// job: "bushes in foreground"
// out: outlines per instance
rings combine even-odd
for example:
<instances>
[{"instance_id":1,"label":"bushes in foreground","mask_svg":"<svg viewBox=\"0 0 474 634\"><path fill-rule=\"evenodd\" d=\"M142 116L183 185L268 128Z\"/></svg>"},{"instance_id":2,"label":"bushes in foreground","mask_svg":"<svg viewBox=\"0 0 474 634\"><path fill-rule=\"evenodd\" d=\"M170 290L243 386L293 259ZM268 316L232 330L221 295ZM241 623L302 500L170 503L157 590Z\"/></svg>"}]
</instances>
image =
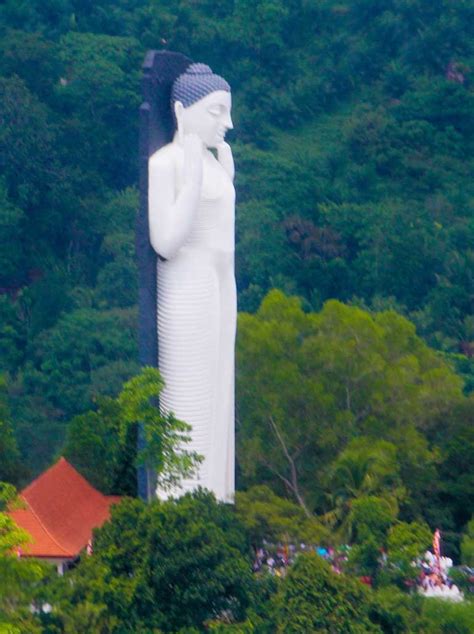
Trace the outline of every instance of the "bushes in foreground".
<instances>
[{"instance_id":1,"label":"bushes in foreground","mask_svg":"<svg viewBox=\"0 0 474 634\"><path fill-rule=\"evenodd\" d=\"M285 576L279 577L265 573L253 574L249 531L242 520L242 508L236 513L234 507L217 502L211 494L202 490L179 499L146 504L137 500L126 499L114 509L112 519L96 532L93 557L83 557L78 566L63 578L57 579L41 595L53 605L52 613L41 616L43 634L198 634L202 632L218 634L309 634L313 632L357 634L470 634L473 630L474 606L471 602L453 605L409 594L389 585L373 590L351 575L334 573L329 564L313 552L299 554Z\"/></svg>"}]
</instances>

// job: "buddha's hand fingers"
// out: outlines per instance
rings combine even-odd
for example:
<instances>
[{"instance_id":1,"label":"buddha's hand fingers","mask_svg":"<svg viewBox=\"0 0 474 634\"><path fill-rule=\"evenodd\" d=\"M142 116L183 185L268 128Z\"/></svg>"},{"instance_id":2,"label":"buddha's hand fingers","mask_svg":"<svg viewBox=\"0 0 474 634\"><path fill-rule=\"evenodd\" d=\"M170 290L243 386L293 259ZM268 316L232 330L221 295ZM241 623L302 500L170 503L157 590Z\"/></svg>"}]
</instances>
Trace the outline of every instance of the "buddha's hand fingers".
<instances>
[{"instance_id":1,"label":"buddha's hand fingers","mask_svg":"<svg viewBox=\"0 0 474 634\"><path fill-rule=\"evenodd\" d=\"M224 141L216 146L219 161L226 171L231 179L233 180L234 176L234 163L231 148L229 144Z\"/></svg>"},{"instance_id":2,"label":"buddha's hand fingers","mask_svg":"<svg viewBox=\"0 0 474 634\"><path fill-rule=\"evenodd\" d=\"M197 134L189 134L184 137L183 149L184 147L184 170L185 182L196 186L200 186L202 182L203 160L203 143Z\"/></svg>"},{"instance_id":3,"label":"buddha's hand fingers","mask_svg":"<svg viewBox=\"0 0 474 634\"><path fill-rule=\"evenodd\" d=\"M232 153L231 146L225 141L223 141L216 145L216 149L219 151L228 152Z\"/></svg>"}]
</instances>

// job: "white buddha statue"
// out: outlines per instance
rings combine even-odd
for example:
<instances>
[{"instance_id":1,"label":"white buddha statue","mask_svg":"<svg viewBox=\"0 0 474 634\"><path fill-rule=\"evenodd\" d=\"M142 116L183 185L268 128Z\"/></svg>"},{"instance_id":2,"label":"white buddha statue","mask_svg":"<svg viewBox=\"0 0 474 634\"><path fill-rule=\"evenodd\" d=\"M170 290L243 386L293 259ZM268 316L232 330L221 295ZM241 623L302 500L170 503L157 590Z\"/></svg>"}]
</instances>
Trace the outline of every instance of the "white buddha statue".
<instances>
[{"instance_id":1,"label":"white buddha statue","mask_svg":"<svg viewBox=\"0 0 474 634\"><path fill-rule=\"evenodd\" d=\"M176 130L172 142L158 150L149 158L149 223L151 244L158 255L157 290L158 365L166 385L160 396L160 407L191 425L191 441L184 447L204 457L193 478L183 480L179 488L170 491L156 490L159 497L177 496L201 486L213 492L220 501L232 502L234 494L234 353L236 322L236 292L234 270L234 218L235 196L233 184L234 166L231 148L224 140L227 130L232 128L230 87L225 80L215 74L205 64L192 64L173 84L171 101L176 123Z\"/></svg>"}]
</instances>

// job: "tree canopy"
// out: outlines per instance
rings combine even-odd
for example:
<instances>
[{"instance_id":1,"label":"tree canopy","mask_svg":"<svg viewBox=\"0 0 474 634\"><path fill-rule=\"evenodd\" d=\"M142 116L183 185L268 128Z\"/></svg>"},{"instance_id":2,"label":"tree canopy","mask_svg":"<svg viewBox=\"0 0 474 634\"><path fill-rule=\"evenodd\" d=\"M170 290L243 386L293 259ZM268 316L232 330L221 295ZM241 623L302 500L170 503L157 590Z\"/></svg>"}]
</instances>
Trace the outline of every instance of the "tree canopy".
<instances>
[{"instance_id":1,"label":"tree canopy","mask_svg":"<svg viewBox=\"0 0 474 634\"><path fill-rule=\"evenodd\" d=\"M140 103L140 64L147 49L174 50L209 64L232 84L235 130L229 134L237 166L236 271L240 311L237 357L237 516L202 493L182 501L145 506L129 500L97 537L97 556L82 562L54 599L62 612L48 616L25 613L38 577L32 574L21 597L12 582L10 600L17 604L21 631L70 632L214 632L275 634L275 610L285 628L316 628L380 628L385 632L471 632L473 619L470 606L431 606L407 595L401 578L383 579L378 573L380 548L408 574L409 558L427 542L428 529L441 528L446 552L464 563L472 561L474 373L474 158L474 10L471 2L407 0L260 0L95 0L6 0L0 4L0 478L21 487L63 451L104 492L134 493L136 421L148 423L150 453L145 459L164 462L181 423L160 417L151 405L161 386L158 376L137 374L137 277L134 248L134 226L138 200L138 110ZM303 558L287 580L250 579L246 546L263 538L352 541L351 574L370 574L381 587L368 593L350 579L346 593L337 579L315 558ZM179 576L186 569L193 571L188 592ZM4 522L2 535L17 535L16 528ZM16 568L20 563L4 553L0 560ZM171 593L163 575L172 579L177 592Z\"/></svg>"},{"instance_id":2,"label":"tree canopy","mask_svg":"<svg viewBox=\"0 0 474 634\"><path fill-rule=\"evenodd\" d=\"M155 474L149 485L150 493L158 481L161 490L168 490L190 474L200 461L201 456L186 449L190 428L186 422L177 420L172 413L163 414L157 406L159 396L164 384L159 371L154 368L146 367L135 377L126 382L117 398L101 397L97 409L78 416L72 420L64 450L65 455L84 475L94 485L105 493L136 495L137 485L136 470L139 465ZM139 426L145 445L141 450L137 450Z\"/></svg>"},{"instance_id":3,"label":"tree canopy","mask_svg":"<svg viewBox=\"0 0 474 634\"><path fill-rule=\"evenodd\" d=\"M253 584L246 534L230 507L216 502L211 494L201 491L192 495L188 494L178 500L156 501L147 505L139 500L126 500L112 510L112 521L97 532L94 542L94 555L83 562L74 574L69 589L65 587L64 620L73 624L72 632L104 631L109 632L161 632L202 631L202 624L228 610L236 620L243 617L250 600ZM74 615L78 612L84 616L84 630L80 620L74 621ZM100 608L96 611L88 609L91 605Z\"/></svg>"},{"instance_id":4,"label":"tree canopy","mask_svg":"<svg viewBox=\"0 0 474 634\"><path fill-rule=\"evenodd\" d=\"M392 308L415 322L420 335L450 358L464 378L466 391L472 389L473 296L472 149L473 138L472 13L469 3L404 1L343 3L266 0L255 6L244 0L188 3L179 0L81 3L67 0L46 4L30 0L19 5L5 1L0 8L0 225L4 239L0 250L0 371L8 372L12 419L23 458L34 474L46 465L63 441L68 420L88 410L98 393L116 396L123 381L137 373L135 329L136 277L133 249L134 216L138 204L137 143L141 59L148 48L176 50L209 64L232 84L236 127L232 140L237 166L237 279L241 309L253 313L272 287L303 298L306 306L319 311L324 301L334 298L373 310Z\"/></svg>"},{"instance_id":5,"label":"tree canopy","mask_svg":"<svg viewBox=\"0 0 474 634\"><path fill-rule=\"evenodd\" d=\"M280 490L289 492L306 510L330 511L363 494L379 494L396 496L406 517L410 517L425 508L424 500L436 477L439 447L432 439L441 424L446 425L458 404L468 405L472 402L463 395L461 380L447 363L418 337L412 324L392 310L371 314L361 309L332 300L318 313L304 312L298 300L273 290L266 298L256 314L240 314L238 350L238 419L239 461L246 483L265 479L280 483Z\"/></svg>"}]
</instances>

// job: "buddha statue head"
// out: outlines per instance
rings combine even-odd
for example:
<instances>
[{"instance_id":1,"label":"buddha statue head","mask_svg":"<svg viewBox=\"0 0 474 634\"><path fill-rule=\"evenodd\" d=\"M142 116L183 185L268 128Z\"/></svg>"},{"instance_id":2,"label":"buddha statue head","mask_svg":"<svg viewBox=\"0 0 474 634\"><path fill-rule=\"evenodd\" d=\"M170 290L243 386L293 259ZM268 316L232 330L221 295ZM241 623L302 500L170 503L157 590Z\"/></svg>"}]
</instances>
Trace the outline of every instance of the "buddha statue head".
<instances>
[{"instance_id":1,"label":"buddha statue head","mask_svg":"<svg viewBox=\"0 0 474 634\"><path fill-rule=\"evenodd\" d=\"M233 128L231 116L231 96L229 84L221 77L213 73L209 66L199 63L190 65L174 82L171 93L171 104L176 123L178 140L183 139L186 134L196 134L207 148L214 148L224 141L226 131Z\"/></svg>"}]
</instances>

